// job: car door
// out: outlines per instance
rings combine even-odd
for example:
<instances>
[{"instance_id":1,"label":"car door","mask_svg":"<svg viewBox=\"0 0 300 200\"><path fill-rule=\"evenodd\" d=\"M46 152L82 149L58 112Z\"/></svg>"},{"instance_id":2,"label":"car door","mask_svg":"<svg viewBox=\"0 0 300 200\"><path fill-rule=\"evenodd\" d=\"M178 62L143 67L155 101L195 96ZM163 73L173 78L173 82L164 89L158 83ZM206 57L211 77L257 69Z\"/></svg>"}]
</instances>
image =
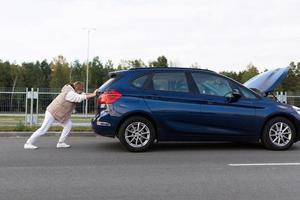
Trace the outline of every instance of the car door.
<instances>
[{"instance_id":1,"label":"car door","mask_svg":"<svg viewBox=\"0 0 300 200\"><path fill-rule=\"evenodd\" d=\"M193 92L194 90L189 83L189 81L185 72L181 70L182 71L178 71L170 72L171 71L153 73L144 95L146 103L151 111L157 122L159 122L162 134L159 136L164 136L160 139L166 139L170 140L175 139L182 139L181 136L187 134L199 132L198 131L199 114L201 110L201 101Z\"/></svg>"},{"instance_id":2,"label":"car door","mask_svg":"<svg viewBox=\"0 0 300 200\"><path fill-rule=\"evenodd\" d=\"M211 136L229 137L232 136L250 136L255 134L256 130L256 122L255 112L257 97L247 89L231 80L217 74L205 72L195 72L191 74L199 92L199 98L203 103L201 107L201 113L199 117L201 126L201 130L199 130L199 134ZM228 95L230 95L234 89L240 91L242 97L238 101L232 102L228 102Z\"/></svg>"}]
</instances>

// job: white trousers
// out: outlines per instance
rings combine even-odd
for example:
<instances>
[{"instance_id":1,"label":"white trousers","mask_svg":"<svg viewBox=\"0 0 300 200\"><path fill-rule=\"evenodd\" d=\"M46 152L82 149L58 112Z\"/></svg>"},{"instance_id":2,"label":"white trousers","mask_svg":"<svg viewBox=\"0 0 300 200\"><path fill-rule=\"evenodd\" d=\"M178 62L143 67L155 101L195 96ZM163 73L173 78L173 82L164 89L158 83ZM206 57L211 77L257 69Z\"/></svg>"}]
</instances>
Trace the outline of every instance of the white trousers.
<instances>
[{"instance_id":1,"label":"white trousers","mask_svg":"<svg viewBox=\"0 0 300 200\"><path fill-rule=\"evenodd\" d=\"M45 134L53 123L57 121L55 119L49 111L46 111L44 120L41 127L34 132L27 141L26 143L29 144L34 144L38 137L39 137ZM64 142L67 137L69 134L72 127L72 123L70 119L69 119L64 123L61 125L64 127L60 137L59 140L59 142Z\"/></svg>"}]
</instances>

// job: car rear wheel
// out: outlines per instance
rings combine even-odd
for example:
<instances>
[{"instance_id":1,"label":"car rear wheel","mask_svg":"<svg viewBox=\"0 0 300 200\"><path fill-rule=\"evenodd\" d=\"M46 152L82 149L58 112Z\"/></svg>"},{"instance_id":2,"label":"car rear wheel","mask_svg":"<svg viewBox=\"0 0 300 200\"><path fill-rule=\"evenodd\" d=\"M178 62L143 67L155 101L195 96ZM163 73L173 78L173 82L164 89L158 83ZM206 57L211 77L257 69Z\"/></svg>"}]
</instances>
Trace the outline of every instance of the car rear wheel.
<instances>
[{"instance_id":1,"label":"car rear wheel","mask_svg":"<svg viewBox=\"0 0 300 200\"><path fill-rule=\"evenodd\" d=\"M137 117L131 117L124 121L121 126L118 133L118 137L121 143L125 146L127 150L135 152L147 151L153 145L155 137L155 130L152 123L147 119L143 117L135 116Z\"/></svg>"},{"instance_id":2,"label":"car rear wheel","mask_svg":"<svg viewBox=\"0 0 300 200\"><path fill-rule=\"evenodd\" d=\"M295 140L296 136L296 131L293 124L287 119L282 117L275 117L277 118L270 119L266 124L263 131L262 140L263 145L268 149L275 150L285 150L290 148L293 144Z\"/></svg>"}]
</instances>

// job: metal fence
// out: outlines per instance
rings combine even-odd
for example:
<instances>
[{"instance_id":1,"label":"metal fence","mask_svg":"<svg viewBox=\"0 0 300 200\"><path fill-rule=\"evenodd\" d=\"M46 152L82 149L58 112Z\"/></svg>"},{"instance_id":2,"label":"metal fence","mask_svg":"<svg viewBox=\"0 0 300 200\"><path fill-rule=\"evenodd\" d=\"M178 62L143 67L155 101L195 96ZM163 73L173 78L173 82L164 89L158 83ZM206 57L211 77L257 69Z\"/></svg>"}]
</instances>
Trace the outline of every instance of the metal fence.
<instances>
[{"instance_id":1,"label":"metal fence","mask_svg":"<svg viewBox=\"0 0 300 200\"><path fill-rule=\"evenodd\" d=\"M287 103L291 105L293 105L299 107L300 107L300 92L287 92L286 96L287 100Z\"/></svg>"},{"instance_id":2,"label":"metal fence","mask_svg":"<svg viewBox=\"0 0 300 200\"><path fill-rule=\"evenodd\" d=\"M0 87L0 114L7 113L16 113L20 114L29 112L32 108L34 113L44 113L47 107L56 96L60 93L60 89L40 88L16 88L14 89L10 88L6 88ZM96 106L96 99L88 101L88 113L85 113L85 102L79 103L76 107L76 114L93 114L95 110Z\"/></svg>"},{"instance_id":3,"label":"metal fence","mask_svg":"<svg viewBox=\"0 0 300 200\"><path fill-rule=\"evenodd\" d=\"M60 89L40 88L6 88L0 87L0 116L2 117L0 120L4 123L0 123L4 126L9 117L23 117L22 122L30 124L37 124L41 122L41 117L45 112L47 107L56 96L60 93ZM86 105L84 102L80 103L76 106L75 115L78 118L87 118L87 122L95 112L96 106L96 99L88 101L87 108L88 113L85 113L85 109Z\"/></svg>"},{"instance_id":4,"label":"metal fence","mask_svg":"<svg viewBox=\"0 0 300 200\"><path fill-rule=\"evenodd\" d=\"M8 88L0 88L0 113L25 113L26 107L26 88L14 88L16 89Z\"/></svg>"}]
</instances>

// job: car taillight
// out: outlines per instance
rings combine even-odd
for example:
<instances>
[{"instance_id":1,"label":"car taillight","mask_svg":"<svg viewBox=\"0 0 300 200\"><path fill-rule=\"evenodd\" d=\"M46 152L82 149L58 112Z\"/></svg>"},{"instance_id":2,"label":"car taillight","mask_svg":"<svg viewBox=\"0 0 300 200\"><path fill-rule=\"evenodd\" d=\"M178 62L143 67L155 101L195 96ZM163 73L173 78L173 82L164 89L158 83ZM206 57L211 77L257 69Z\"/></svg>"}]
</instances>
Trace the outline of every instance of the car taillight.
<instances>
[{"instance_id":1,"label":"car taillight","mask_svg":"<svg viewBox=\"0 0 300 200\"><path fill-rule=\"evenodd\" d=\"M122 97L122 94L120 92L116 91L107 91L109 92L104 92L104 93L100 95L97 101L97 104L110 104L114 103Z\"/></svg>"}]
</instances>

